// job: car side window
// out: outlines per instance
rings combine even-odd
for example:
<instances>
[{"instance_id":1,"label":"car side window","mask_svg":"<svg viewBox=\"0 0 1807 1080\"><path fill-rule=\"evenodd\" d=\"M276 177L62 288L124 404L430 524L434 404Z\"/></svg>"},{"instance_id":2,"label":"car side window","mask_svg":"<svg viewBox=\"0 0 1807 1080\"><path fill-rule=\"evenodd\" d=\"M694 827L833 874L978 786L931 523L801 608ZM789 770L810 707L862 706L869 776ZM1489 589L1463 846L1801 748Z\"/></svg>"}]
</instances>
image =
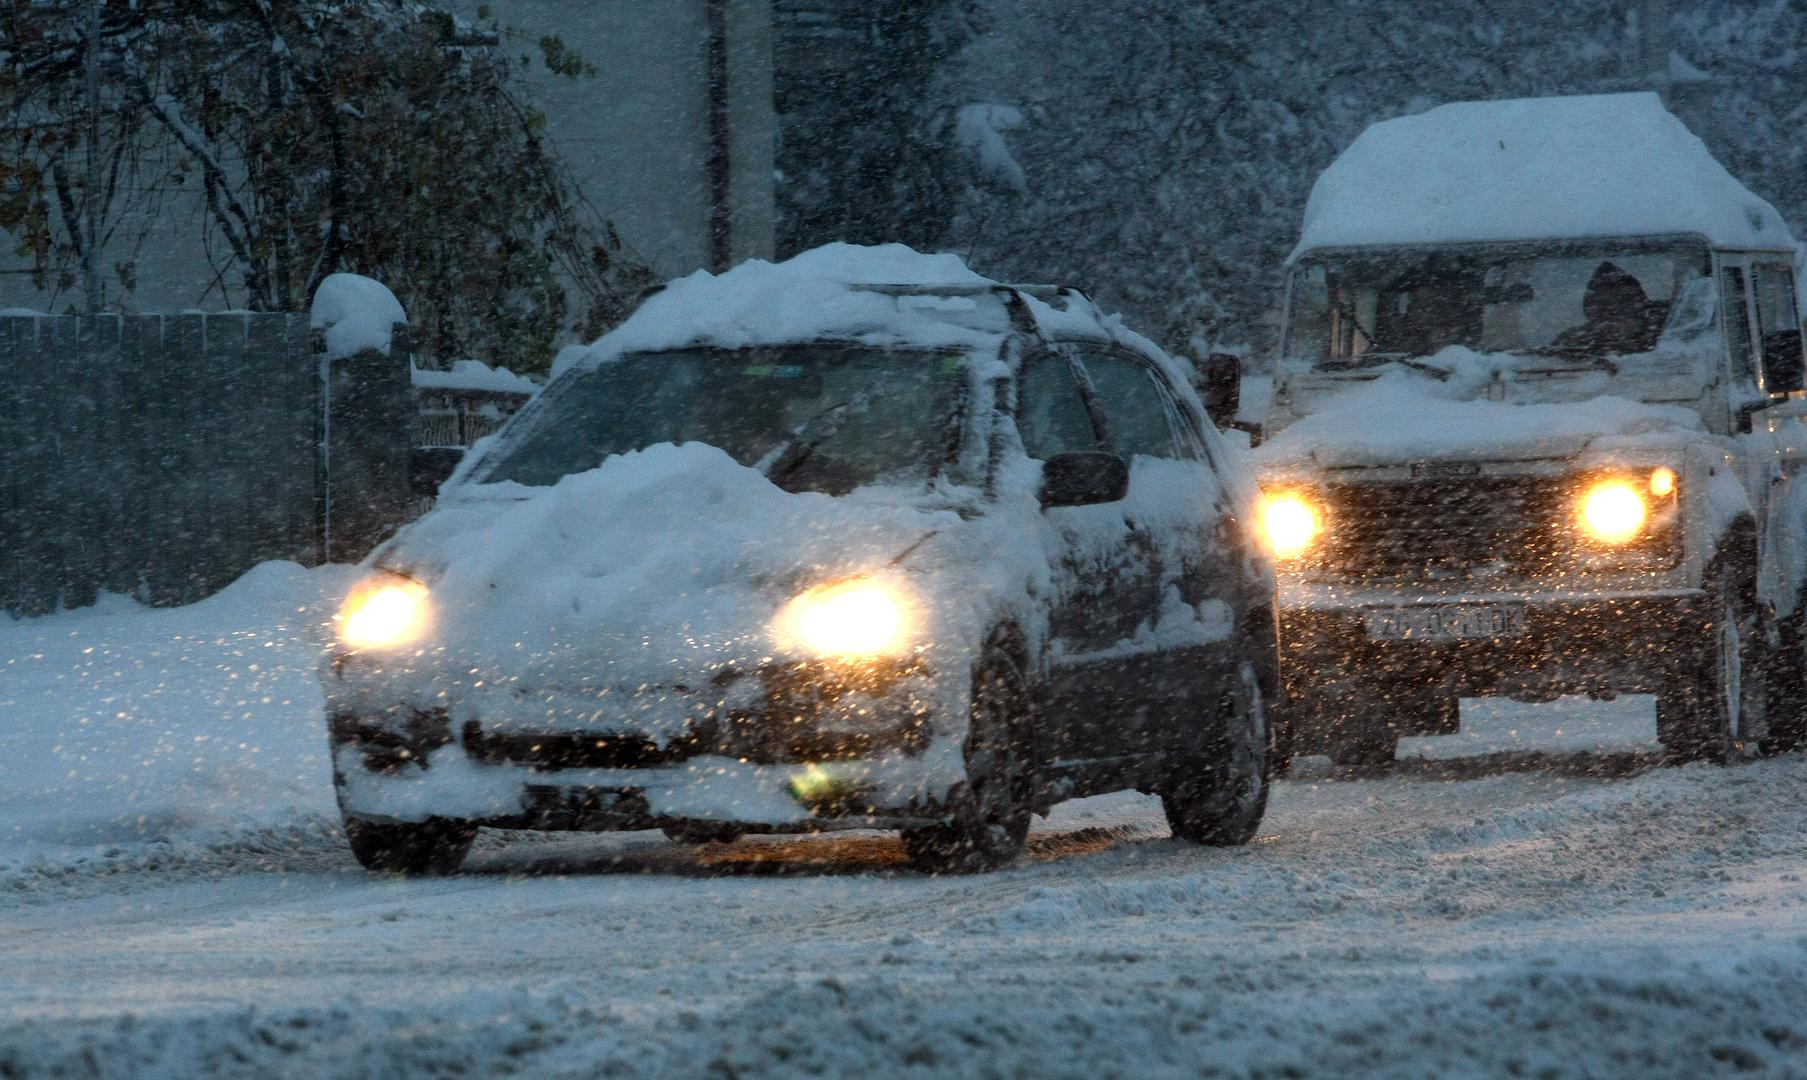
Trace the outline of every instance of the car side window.
<instances>
[{"instance_id":1,"label":"car side window","mask_svg":"<svg viewBox=\"0 0 1807 1080\"><path fill-rule=\"evenodd\" d=\"M1181 450L1185 442L1177 438L1174 430L1171 406L1154 373L1145 365L1121 353L1099 349L1079 349L1079 354L1103 416L1108 440L1117 453L1126 458L1137 455L1167 458L1194 456Z\"/></svg>"},{"instance_id":2,"label":"car side window","mask_svg":"<svg viewBox=\"0 0 1807 1080\"><path fill-rule=\"evenodd\" d=\"M1018 382L1018 426L1025 449L1031 458L1043 460L1060 453L1104 450L1108 448L1096 432L1072 366L1064 356L1044 354L1029 361Z\"/></svg>"}]
</instances>

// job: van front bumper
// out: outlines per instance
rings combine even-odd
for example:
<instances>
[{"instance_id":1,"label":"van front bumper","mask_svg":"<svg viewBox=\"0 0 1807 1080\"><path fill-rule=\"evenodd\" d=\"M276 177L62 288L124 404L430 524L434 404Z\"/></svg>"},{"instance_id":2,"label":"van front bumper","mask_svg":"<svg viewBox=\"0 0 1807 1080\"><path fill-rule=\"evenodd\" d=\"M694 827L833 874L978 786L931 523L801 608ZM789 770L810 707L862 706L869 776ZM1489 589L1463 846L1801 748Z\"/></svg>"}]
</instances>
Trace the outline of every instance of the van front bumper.
<instances>
[{"instance_id":1,"label":"van front bumper","mask_svg":"<svg viewBox=\"0 0 1807 1080\"><path fill-rule=\"evenodd\" d=\"M1280 615L1283 662L1301 751L1308 752L1350 724L1385 723L1403 735L1449 733L1455 710L1386 709L1387 702L1452 701L1457 698L1502 695L1536 702L1571 693L1607 697L1623 693L1655 693L1695 673L1710 642L1703 628L1710 616L1707 595L1696 588L1655 592L1575 595L1497 594L1404 598L1371 593L1340 603L1283 604ZM1523 610L1522 629L1501 636L1440 640L1377 640L1369 634L1369 612L1465 605L1509 605Z\"/></svg>"}]
</instances>

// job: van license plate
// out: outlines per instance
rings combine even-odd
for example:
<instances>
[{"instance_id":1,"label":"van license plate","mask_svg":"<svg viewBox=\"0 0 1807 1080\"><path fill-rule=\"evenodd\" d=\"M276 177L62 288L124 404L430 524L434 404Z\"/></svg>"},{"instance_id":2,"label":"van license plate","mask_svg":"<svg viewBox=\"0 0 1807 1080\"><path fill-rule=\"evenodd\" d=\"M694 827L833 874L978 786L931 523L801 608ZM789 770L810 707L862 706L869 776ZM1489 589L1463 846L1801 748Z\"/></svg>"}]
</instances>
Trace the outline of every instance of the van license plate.
<instances>
[{"instance_id":1,"label":"van license plate","mask_svg":"<svg viewBox=\"0 0 1807 1080\"><path fill-rule=\"evenodd\" d=\"M1464 604L1364 609L1367 636L1372 640L1447 641L1509 637L1522 634L1525 626L1525 607L1517 604Z\"/></svg>"}]
</instances>

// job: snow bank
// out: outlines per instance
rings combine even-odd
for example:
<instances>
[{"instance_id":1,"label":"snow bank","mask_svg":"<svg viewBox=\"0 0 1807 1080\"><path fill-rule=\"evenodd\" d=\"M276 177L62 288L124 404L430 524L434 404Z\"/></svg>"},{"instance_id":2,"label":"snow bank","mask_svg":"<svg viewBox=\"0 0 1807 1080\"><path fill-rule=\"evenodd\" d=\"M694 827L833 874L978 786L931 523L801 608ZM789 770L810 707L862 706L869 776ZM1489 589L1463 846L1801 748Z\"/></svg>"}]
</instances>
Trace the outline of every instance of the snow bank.
<instances>
[{"instance_id":1,"label":"snow bank","mask_svg":"<svg viewBox=\"0 0 1807 1080\"><path fill-rule=\"evenodd\" d=\"M716 276L702 270L673 282L647 300L626 322L583 352L562 351L554 362L553 376L576 364L600 364L630 352L671 349L704 343L729 348L812 340L825 337L879 344L908 341L930 347L967 343L973 338L946 319L947 309L976 306L973 300L904 300L878 293L848 290L847 284L983 286L993 282L971 270L954 254L924 254L900 244L871 247L837 243L809 250L779 264L753 259ZM912 306L924 311L921 318L908 318Z\"/></svg>"},{"instance_id":2,"label":"snow bank","mask_svg":"<svg viewBox=\"0 0 1807 1080\"><path fill-rule=\"evenodd\" d=\"M353 572L344 566L307 570L291 563L265 563L205 601L181 608L149 609L115 596L82 611L31 620L0 620L0 864L70 848L104 847L160 838L207 838L223 831L335 815L322 718L322 697L314 672L320 636Z\"/></svg>"},{"instance_id":3,"label":"snow bank","mask_svg":"<svg viewBox=\"0 0 1807 1080\"><path fill-rule=\"evenodd\" d=\"M408 323L404 310L391 291L380 282L356 274L336 273L327 277L316 291L310 314L310 327L324 331L328 358L333 359L354 355L366 349L374 349L388 353L393 325Z\"/></svg>"},{"instance_id":4,"label":"snow bank","mask_svg":"<svg viewBox=\"0 0 1807 1080\"><path fill-rule=\"evenodd\" d=\"M1696 233L1718 246L1794 252L1795 243L1779 213L1733 178L1698 139L1649 92L1608 95L1453 103L1417 115L1380 122L1367 129L1322 173L1308 201L1301 238L1291 257L1324 247Z\"/></svg>"},{"instance_id":5,"label":"snow bank","mask_svg":"<svg viewBox=\"0 0 1807 1080\"><path fill-rule=\"evenodd\" d=\"M540 384L507 368L492 367L478 360L455 361L449 371L430 370L417 368L410 369L412 386L421 389L448 390L479 390L533 395L541 388Z\"/></svg>"}]
</instances>

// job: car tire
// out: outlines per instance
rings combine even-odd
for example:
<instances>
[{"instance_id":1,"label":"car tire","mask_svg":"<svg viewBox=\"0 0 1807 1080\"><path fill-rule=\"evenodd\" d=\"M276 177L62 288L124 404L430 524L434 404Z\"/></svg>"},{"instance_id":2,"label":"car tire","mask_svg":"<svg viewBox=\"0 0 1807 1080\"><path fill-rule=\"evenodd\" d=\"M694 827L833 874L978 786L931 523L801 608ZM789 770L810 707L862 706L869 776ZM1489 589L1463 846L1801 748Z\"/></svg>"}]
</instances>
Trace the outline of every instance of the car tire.
<instances>
[{"instance_id":1,"label":"car tire","mask_svg":"<svg viewBox=\"0 0 1807 1080\"><path fill-rule=\"evenodd\" d=\"M1759 629L1743 590L1731 586L1724 577L1715 578L1708 591L1712 603L1697 629L1711 642L1693 676L1657 695L1657 728L1667 759L1674 763L1707 762L1725 764L1735 755L1743 718L1760 716L1760 695L1752 693L1762 674Z\"/></svg>"},{"instance_id":2,"label":"car tire","mask_svg":"<svg viewBox=\"0 0 1807 1080\"><path fill-rule=\"evenodd\" d=\"M1009 656L997 651L975 669L972 682L969 732L965 748L967 779L954 787L945 822L901 831L907 863L915 870L932 874L980 873L1014 861L1024 850L1031 813L1035 773L1026 738L1028 695L1021 669Z\"/></svg>"},{"instance_id":3,"label":"car tire","mask_svg":"<svg viewBox=\"0 0 1807 1080\"><path fill-rule=\"evenodd\" d=\"M677 843L700 845L705 844L727 844L736 842L745 835L745 830L737 826L727 824L686 822L688 823L661 826L661 830L668 839Z\"/></svg>"},{"instance_id":4,"label":"car tire","mask_svg":"<svg viewBox=\"0 0 1807 1080\"><path fill-rule=\"evenodd\" d=\"M1224 696L1224 729L1209 747L1183 765L1160 793L1164 811L1174 838L1215 846L1244 845L1254 837L1265 814L1274 759L1274 734L1254 666L1245 660Z\"/></svg>"},{"instance_id":5,"label":"car tire","mask_svg":"<svg viewBox=\"0 0 1807 1080\"><path fill-rule=\"evenodd\" d=\"M345 835L355 858L366 870L413 875L446 874L455 871L469 852L477 832L477 827L465 822L434 819L421 823L380 824L348 815L344 819Z\"/></svg>"}]
</instances>

